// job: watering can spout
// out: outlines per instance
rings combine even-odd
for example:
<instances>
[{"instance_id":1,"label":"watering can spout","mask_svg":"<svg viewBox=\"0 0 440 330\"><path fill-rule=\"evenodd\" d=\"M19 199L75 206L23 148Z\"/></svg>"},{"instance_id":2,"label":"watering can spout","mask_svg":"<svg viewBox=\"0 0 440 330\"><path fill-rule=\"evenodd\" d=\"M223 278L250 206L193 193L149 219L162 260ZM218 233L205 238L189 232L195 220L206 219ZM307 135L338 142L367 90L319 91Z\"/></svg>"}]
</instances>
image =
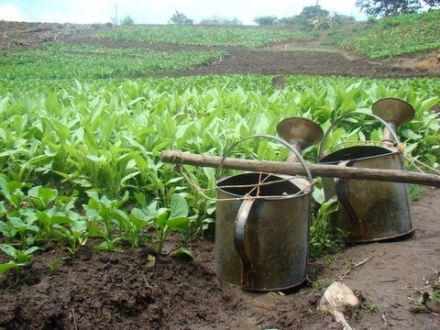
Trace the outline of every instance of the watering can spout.
<instances>
[{"instance_id":1,"label":"watering can spout","mask_svg":"<svg viewBox=\"0 0 440 330\"><path fill-rule=\"evenodd\" d=\"M299 117L292 117L282 120L277 126L277 132L279 136L290 144L291 144L294 149L298 151L299 155L305 149L311 146L320 142L323 136L323 132L321 128L318 124L311 120L305 118ZM291 151L288 157L287 162L298 162L298 158L296 154Z\"/></svg>"},{"instance_id":2,"label":"watering can spout","mask_svg":"<svg viewBox=\"0 0 440 330\"><path fill-rule=\"evenodd\" d=\"M382 140L384 144L389 147L394 147L394 142L399 143L398 137L396 135L396 131L397 127L402 125L412 120L415 114L414 108L407 102L397 98L382 98L377 101L373 104L372 109L373 114L384 120L388 124L385 128Z\"/></svg>"}]
</instances>

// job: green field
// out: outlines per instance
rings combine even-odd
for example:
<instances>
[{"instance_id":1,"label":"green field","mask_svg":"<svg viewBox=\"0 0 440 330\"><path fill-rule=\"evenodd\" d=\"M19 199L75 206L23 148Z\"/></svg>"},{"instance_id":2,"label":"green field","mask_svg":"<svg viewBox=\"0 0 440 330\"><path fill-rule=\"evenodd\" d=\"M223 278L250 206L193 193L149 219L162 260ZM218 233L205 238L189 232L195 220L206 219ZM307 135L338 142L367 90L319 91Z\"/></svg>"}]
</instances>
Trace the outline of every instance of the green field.
<instances>
[{"instance_id":1,"label":"green field","mask_svg":"<svg viewBox=\"0 0 440 330\"><path fill-rule=\"evenodd\" d=\"M369 25L364 31L349 39L342 42L342 46L355 50L366 55L371 58L377 58L390 57L407 54L414 54L422 52L438 50L440 47L440 39L437 32L440 30L440 10L419 14L412 14L400 15L396 17L391 17Z\"/></svg>"},{"instance_id":2,"label":"green field","mask_svg":"<svg viewBox=\"0 0 440 330\"><path fill-rule=\"evenodd\" d=\"M149 245L161 251L164 242L172 232L180 232L183 244L206 228L213 220L215 208L215 169L185 166L185 176L160 159L160 152L167 149L185 151L199 154L222 155L229 146L245 137L263 133L275 135L277 122L288 116L300 116L318 122L325 131L340 115L354 111L370 113L373 102L384 97L398 97L412 104L416 110L415 119L398 130L409 159L418 160L434 168L438 167L439 125L437 115L429 109L440 104L440 78L382 79L294 76L286 77L286 88L279 90L271 88L271 76L247 76L241 75L171 78L135 78L144 71L173 70L201 64L208 65L212 59L228 55L223 51L207 51L151 52L134 47L104 49L96 46L55 43L32 49L22 49L9 52L0 58L0 164L2 171L0 178L1 250L9 256L10 261L0 265L0 274L11 268L20 267L31 259L38 247L50 240L62 240L73 256L90 237L98 240L97 249L118 250L121 242L129 242L132 247ZM262 37L257 32L262 30L245 28L213 28L219 35L218 40L211 33L197 35L197 29L135 27L130 29L98 34L99 38L120 38L124 40L182 42L188 44L224 45L231 32L241 36L240 46L263 47L269 43L283 39L309 38L303 34L273 29ZM350 141L380 140L384 127L367 117L360 116L336 128L329 137L329 146L337 146ZM287 149L271 141L255 139L242 144L233 151L232 157L273 160L285 160ZM332 244L334 239L326 230L326 219L316 208L312 221L312 241L316 254ZM311 164L318 161L318 145L304 151L303 157ZM314 195L317 204L325 204L318 178ZM193 185L209 190L202 194ZM361 44L362 35L352 45ZM381 22L370 33L385 23ZM196 37L189 38L190 30Z\"/></svg>"}]
</instances>

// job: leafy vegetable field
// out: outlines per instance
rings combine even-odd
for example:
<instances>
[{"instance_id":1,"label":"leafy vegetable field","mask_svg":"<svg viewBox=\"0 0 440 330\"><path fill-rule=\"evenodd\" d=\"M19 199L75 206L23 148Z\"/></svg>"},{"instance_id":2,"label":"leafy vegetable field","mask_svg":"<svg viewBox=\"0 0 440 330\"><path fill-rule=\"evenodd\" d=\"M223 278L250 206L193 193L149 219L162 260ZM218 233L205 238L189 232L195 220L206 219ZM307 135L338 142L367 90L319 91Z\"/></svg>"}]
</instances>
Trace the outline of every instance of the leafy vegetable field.
<instances>
[{"instance_id":1,"label":"leafy vegetable field","mask_svg":"<svg viewBox=\"0 0 440 330\"><path fill-rule=\"evenodd\" d=\"M180 26L169 25L165 26L136 26L131 28L120 30L103 31L95 35L96 38L108 38L117 40L134 41L165 42L175 44L206 46L240 46L253 48L264 47L276 42L288 40L309 40L315 37L316 33L294 30L287 28L236 27L208 26L196 26L188 25Z\"/></svg>"},{"instance_id":2,"label":"leafy vegetable field","mask_svg":"<svg viewBox=\"0 0 440 330\"><path fill-rule=\"evenodd\" d=\"M209 65L212 60L222 58L228 54L223 51L191 51L163 52L138 48L112 48L81 44L58 43L32 50L23 50L11 51L0 60L0 72L1 76L8 79L25 78L52 79L81 77L86 78L105 78L121 76L136 76L151 71L163 71L176 70L197 65Z\"/></svg>"},{"instance_id":3,"label":"leafy vegetable field","mask_svg":"<svg viewBox=\"0 0 440 330\"><path fill-rule=\"evenodd\" d=\"M440 10L419 14L412 14L400 15L396 17L391 17L374 24L364 32L352 39L346 40L341 44L366 54L369 58L376 58L391 57L406 54L417 53L435 50L440 48L440 41L436 33L440 28Z\"/></svg>"},{"instance_id":4,"label":"leafy vegetable field","mask_svg":"<svg viewBox=\"0 0 440 330\"><path fill-rule=\"evenodd\" d=\"M159 252L168 233L177 229L187 240L212 222L213 202L204 198L170 165L160 162L160 151L167 149L179 150L200 154L222 155L232 143L248 136L261 133L275 134L278 122L287 117L296 116L308 118L320 124L325 131L338 116L356 110L370 113L372 103L379 98L392 96L408 100L417 110L415 120L399 130L409 155L437 168L439 138L436 114L429 109L440 102L438 94L439 81L435 79L389 80L295 77L289 77L285 90L274 90L270 84L270 77L260 76L197 77L196 78L93 81L4 81L0 105L2 145L0 156L3 180L1 187L3 216L8 220L0 228L5 239L3 247L18 244L22 253L45 241L60 239L65 241L73 255L89 236L100 238L99 248L116 249L120 240L128 240L134 248L142 244L157 244ZM381 126L361 117L353 123L340 127L329 136L329 146L360 139L380 140L382 132ZM284 160L287 154L284 147L268 141L252 141L236 149L233 156L272 160ZM186 168L196 186L214 189L215 170L203 168ZM318 162L317 145L303 155L310 163ZM128 212L122 206L128 202L137 206ZM157 236L149 234L148 227L157 228ZM76 210L78 201L83 206ZM26 85L26 93L21 92Z\"/></svg>"}]
</instances>

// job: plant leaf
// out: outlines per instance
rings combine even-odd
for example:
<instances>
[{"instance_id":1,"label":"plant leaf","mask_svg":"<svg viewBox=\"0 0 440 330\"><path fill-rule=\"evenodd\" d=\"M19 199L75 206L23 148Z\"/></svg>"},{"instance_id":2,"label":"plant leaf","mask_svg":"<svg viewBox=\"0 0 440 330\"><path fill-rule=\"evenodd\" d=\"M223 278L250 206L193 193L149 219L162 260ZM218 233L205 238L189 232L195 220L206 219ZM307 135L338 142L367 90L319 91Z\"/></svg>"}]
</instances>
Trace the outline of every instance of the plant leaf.
<instances>
[{"instance_id":1,"label":"plant leaf","mask_svg":"<svg viewBox=\"0 0 440 330\"><path fill-rule=\"evenodd\" d=\"M175 194L171 196L170 209L170 218L185 217L189 216L188 215L188 204L185 198L179 194Z\"/></svg>"},{"instance_id":2,"label":"plant leaf","mask_svg":"<svg viewBox=\"0 0 440 330\"><path fill-rule=\"evenodd\" d=\"M18 264L14 262L10 262L8 263L0 264L0 276L2 275L8 270L12 268L16 268L22 266L22 264Z\"/></svg>"}]
</instances>

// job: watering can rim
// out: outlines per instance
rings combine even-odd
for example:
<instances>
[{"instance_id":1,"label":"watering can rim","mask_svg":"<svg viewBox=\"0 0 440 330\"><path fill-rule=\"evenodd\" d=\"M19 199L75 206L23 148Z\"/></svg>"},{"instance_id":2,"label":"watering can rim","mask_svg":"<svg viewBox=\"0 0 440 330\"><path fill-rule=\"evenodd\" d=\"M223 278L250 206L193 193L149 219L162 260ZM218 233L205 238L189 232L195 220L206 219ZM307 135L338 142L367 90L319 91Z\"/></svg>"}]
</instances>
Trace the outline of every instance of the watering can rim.
<instances>
[{"instance_id":1,"label":"watering can rim","mask_svg":"<svg viewBox=\"0 0 440 330\"><path fill-rule=\"evenodd\" d=\"M226 190L217 184L228 179L239 176L246 175L265 174L276 177L294 186L298 189L298 192L293 194L272 196L252 196L248 198L261 200L276 201L309 195L312 191L312 187L306 189L302 189L292 181L296 179L303 179L308 180L308 178L304 176L297 176L289 175L290 179L286 178L286 176L282 174L263 172L245 172L243 173L235 174L223 177L217 179L215 183L217 190L225 193L232 196L243 199L246 198L244 195L233 193Z\"/></svg>"},{"instance_id":2,"label":"watering can rim","mask_svg":"<svg viewBox=\"0 0 440 330\"><path fill-rule=\"evenodd\" d=\"M399 150L393 147L382 146L368 145L358 145L335 150L330 153L323 156L318 159L318 163L333 163L333 162L337 163L341 162L341 159L337 159L329 161L326 161L326 158L330 158L336 154L346 152L355 149L370 149L383 150L388 151L380 154L363 156L351 158L349 159L353 161L358 161L377 158L380 157L389 156L395 154L402 154Z\"/></svg>"},{"instance_id":3,"label":"watering can rim","mask_svg":"<svg viewBox=\"0 0 440 330\"><path fill-rule=\"evenodd\" d=\"M387 128L389 129L394 140L394 143L399 144L400 140L397 135L392 129L388 123L378 116L372 113L366 113L359 111L354 111L352 112L343 114L335 120L325 132L320 144L318 152L318 159L322 159L324 157L329 155L330 154L324 155L324 145L331 131L336 125L338 122L347 117L349 117L353 115L362 115L369 116L374 118L380 122ZM389 147L390 151L391 150L395 148ZM383 146L381 146L385 148L387 147ZM341 150L345 150L343 149L338 149Z\"/></svg>"},{"instance_id":4,"label":"watering can rim","mask_svg":"<svg viewBox=\"0 0 440 330\"><path fill-rule=\"evenodd\" d=\"M305 171L307 175L307 179L313 188L314 181L312 175L308 166L306 162L300 154L299 151L292 147L288 142L281 138L273 135L267 134L256 134L241 139L228 148L224 154L217 170L216 180L222 179L221 178L220 174L223 168L224 163L231 150L236 146L244 141L255 138L266 138L275 140L289 149L298 157L299 163L303 166ZM271 174L277 174L275 173L268 173ZM253 173L258 173L257 171Z\"/></svg>"}]
</instances>

